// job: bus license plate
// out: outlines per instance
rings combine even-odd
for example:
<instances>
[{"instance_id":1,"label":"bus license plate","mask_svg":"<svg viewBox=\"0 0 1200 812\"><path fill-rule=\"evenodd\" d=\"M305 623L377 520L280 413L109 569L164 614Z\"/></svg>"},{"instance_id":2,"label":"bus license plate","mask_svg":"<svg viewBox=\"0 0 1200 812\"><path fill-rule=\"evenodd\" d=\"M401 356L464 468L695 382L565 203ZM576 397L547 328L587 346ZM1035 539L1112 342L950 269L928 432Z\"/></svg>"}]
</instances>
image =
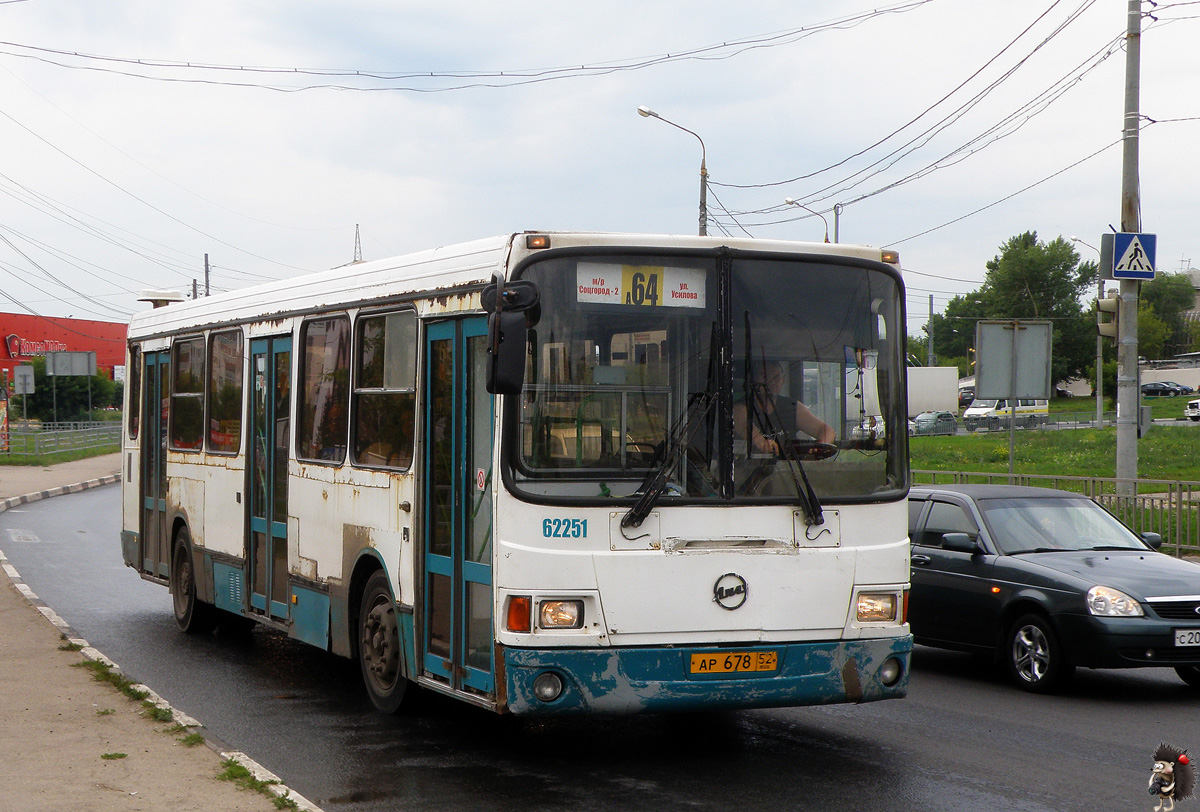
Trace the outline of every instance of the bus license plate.
<instances>
[{"instance_id":1,"label":"bus license plate","mask_svg":"<svg viewBox=\"0 0 1200 812\"><path fill-rule=\"evenodd\" d=\"M778 670L778 651L760 651L758 652L720 652L692 653L690 659L690 673L698 674L752 672L769 672Z\"/></svg>"},{"instance_id":2,"label":"bus license plate","mask_svg":"<svg viewBox=\"0 0 1200 812\"><path fill-rule=\"evenodd\" d=\"M1177 629L1175 632L1175 646L1200 646L1200 629Z\"/></svg>"}]
</instances>

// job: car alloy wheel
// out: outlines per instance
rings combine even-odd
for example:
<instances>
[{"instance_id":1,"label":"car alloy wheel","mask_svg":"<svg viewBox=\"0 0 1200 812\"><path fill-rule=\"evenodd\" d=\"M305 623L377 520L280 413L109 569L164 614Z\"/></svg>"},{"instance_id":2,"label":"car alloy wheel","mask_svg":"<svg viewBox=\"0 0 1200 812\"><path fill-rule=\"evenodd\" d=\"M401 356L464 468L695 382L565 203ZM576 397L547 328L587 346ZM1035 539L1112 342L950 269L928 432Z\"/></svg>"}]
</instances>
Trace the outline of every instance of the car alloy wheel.
<instances>
[{"instance_id":1,"label":"car alloy wheel","mask_svg":"<svg viewBox=\"0 0 1200 812\"><path fill-rule=\"evenodd\" d=\"M1011 678L1023 690L1040 693L1053 691L1069 678L1074 669L1066 663L1055 633L1047 620L1041 616L1029 614L1021 617L1011 626L1007 641L1007 652L1006 663Z\"/></svg>"}]
</instances>

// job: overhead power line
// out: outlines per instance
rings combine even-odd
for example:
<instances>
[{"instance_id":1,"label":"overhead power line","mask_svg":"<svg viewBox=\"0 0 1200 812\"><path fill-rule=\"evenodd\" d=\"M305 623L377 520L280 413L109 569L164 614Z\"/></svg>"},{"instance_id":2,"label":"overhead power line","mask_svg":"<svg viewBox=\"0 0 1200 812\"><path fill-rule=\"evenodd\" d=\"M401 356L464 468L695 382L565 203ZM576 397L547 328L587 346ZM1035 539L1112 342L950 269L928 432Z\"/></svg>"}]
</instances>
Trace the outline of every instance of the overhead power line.
<instances>
[{"instance_id":1,"label":"overhead power line","mask_svg":"<svg viewBox=\"0 0 1200 812\"><path fill-rule=\"evenodd\" d=\"M15 57L33 59L65 68L106 72L157 81L195 83L258 88L286 92L322 89L432 93L481 88L503 88L542 82L639 70L682 61L713 61L729 59L749 51L788 45L821 32L851 28L883 16L907 13L935 0L906 0L848 15L824 22L666 53L579 65L503 70L397 71L232 65L174 60L127 57L95 54L0 41L0 53ZM174 71L186 74L208 73L212 75L334 78L379 84L337 84L318 82L305 85L281 85L251 80L213 79L182 75L159 75L151 71ZM69 63L65 60L80 60L82 64Z\"/></svg>"}]
</instances>

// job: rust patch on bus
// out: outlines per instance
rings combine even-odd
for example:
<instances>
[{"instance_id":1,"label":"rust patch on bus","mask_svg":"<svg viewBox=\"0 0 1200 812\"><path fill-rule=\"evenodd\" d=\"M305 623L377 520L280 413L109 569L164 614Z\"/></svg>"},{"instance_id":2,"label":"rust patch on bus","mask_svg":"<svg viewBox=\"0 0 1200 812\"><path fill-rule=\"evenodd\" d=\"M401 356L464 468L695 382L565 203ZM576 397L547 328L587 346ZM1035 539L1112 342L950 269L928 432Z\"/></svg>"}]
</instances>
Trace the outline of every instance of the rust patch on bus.
<instances>
[{"instance_id":1,"label":"rust patch on bus","mask_svg":"<svg viewBox=\"0 0 1200 812\"><path fill-rule=\"evenodd\" d=\"M845 693L846 700L849 702L860 702L862 699L862 687L860 677L855 660L851 658L846 660L842 668L842 677Z\"/></svg>"},{"instance_id":2,"label":"rust patch on bus","mask_svg":"<svg viewBox=\"0 0 1200 812\"><path fill-rule=\"evenodd\" d=\"M343 524L343 550L353 553L369 547L373 549L376 545L369 527L347 524Z\"/></svg>"}]
</instances>

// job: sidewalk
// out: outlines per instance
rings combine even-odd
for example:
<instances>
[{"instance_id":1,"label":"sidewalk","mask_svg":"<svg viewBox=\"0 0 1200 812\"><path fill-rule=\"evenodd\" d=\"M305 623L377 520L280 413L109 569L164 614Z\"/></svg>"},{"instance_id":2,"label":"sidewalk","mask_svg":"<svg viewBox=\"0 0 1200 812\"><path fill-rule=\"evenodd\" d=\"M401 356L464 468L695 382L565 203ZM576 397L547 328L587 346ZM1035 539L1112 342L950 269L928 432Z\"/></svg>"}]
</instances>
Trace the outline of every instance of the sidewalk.
<instances>
[{"instance_id":1,"label":"sidewalk","mask_svg":"<svg viewBox=\"0 0 1200 812\"><path fill-rule=\"evenodd\" d=\"M188 733L206 734L196 721L176 712L172 723L155 722L143 715L143 703L126 698L112 686L92 679L91 670L77 666L86 660L106 661L33 594L0 551L5 577L0 577L0 706L4 717L0 729L0 812L33 812L84 809L96 812L175 812L200 811L265 812L276 809L275 796L242 789L232 782L218 779L225 758L235 757L261 779L274 778L241 754L217 752L215 741L190 747L180 741ZM118 481L122 456L117 454L40 468L0 467L0 512L18 504ZM295 793L291 793L300 809L317 809ZM69 641L84 648L62 648ZM8 539L0 535L0 550Z\"/></svg>"}]
</instances>

